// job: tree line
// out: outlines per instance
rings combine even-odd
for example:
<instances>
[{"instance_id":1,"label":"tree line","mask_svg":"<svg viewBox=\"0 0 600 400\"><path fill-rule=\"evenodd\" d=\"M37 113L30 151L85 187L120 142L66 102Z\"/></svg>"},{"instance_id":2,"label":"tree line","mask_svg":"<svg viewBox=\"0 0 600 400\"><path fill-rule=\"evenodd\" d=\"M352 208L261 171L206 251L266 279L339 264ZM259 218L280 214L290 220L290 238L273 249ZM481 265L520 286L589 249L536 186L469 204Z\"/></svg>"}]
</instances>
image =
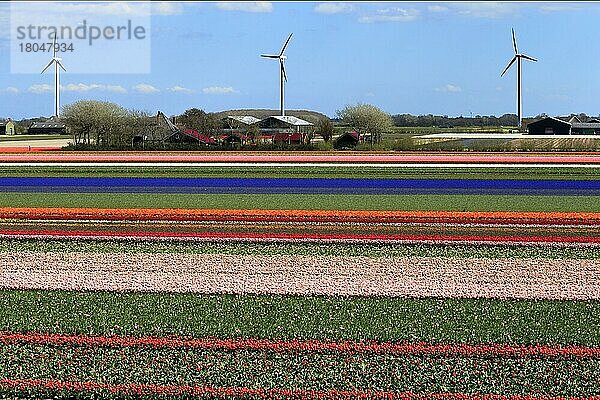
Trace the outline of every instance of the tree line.
<instances>
[{"instance_id":1,"label":"tree line","mask_svg":"<svg viewBox=\"0 0 600 400\"><path fill-rule=\"evenodd\" d=\"M386 133L391 132L394 127L432 127L445 128L483 126L517 126L517 116L513 114L505 114L499 117L493 115L468 117L463 116L453 117L428 114L424 115L399 114L391 115L372 105L359 103L354 105L348 105L336 112L336 118L332 120L324 116L306 114L305 118L314 125L314 131L308 136L309 140L316 136L321 136L325 142L331 141L336 130L332 121L339 123L338 134L344 130L355 130L372 143L378 143ZM139 135L147 136L150 131L157 129L155 117L145 112L126 109L114 103L91 100L82 100L63 107L62 117L78 145L95 145L99 147L126 147L132 145L134 136ZM212 113L196 108L190 108L176 118L176 122L187 129L192 129L208 136L215 137L223 133L223 129L234 129L241 133L252 142L261 134L257 125L246 126L242 124L228 126L224 126L222 113ZM525 123L546 117L545 113L541 114ZM584 114L576 114L583 122L589 118Z\"/></svg>"},{"instance_id":2,"label":"tree line","mask_svg":"<svg viewBox=\"0 0 600 400\"><path fill-rule=\"evenodd\" d=\"M121 148L133 145L135 135L151 139L164 138L168 131L158 135L151 133L157 130L158 120L147 113L137 110L129 110L110 102L91 100L81 100L63 107L62 118L74 138L75 144L86 146L93 145L104 148ZM394 122L390 115L373 105L360 103L355 105L348 105L336 112L336 116L342 123L345 129L357 131L371 143L379 143L384 134L391 131ZM223 114L219 113L212 113L196 108L191 108L175 118L176 124L196 131L207 136L214 137L223 133L223 130L228 128L242 133L246 139L252 142L261 134L257 124L250 125L239 124L234 121L228 121L229 126L224 126ZM308 142L318 134L326 143L333 139L335 130L332 121L327 117L306 114L306 119L313 124L313 130L307 137Z\"/></svg>"},{"instance_id":3,"label":"tree line","mask_svg":"<svg viewBox=\"0 0 600 400\"><path fill-rule=\"evenodd\" d=\"M482 116L478 115L471 117L460 116L456 117L450 117L446 115L441 116L432 114L415 116L410 114L398 114L392 116L393 125L400 127L436 127L445 128L462 127L485 126L514 126L518 125L518 119L517 115L511 114L505 114L499 117L493 116Z\"/></svg>"}]
</instances>

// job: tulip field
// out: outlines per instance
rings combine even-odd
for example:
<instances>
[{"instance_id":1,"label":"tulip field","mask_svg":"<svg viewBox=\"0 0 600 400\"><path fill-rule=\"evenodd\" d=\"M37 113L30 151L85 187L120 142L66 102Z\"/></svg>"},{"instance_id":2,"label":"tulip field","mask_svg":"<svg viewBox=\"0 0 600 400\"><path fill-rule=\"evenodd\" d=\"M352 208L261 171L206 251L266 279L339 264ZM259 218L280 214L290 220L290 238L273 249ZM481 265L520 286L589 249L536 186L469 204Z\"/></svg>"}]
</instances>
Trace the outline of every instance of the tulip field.
<instances>
[{"instance_id":1,"label":"tulip field","mask_svg":"<svg viewBox=\"0 0 600 400\"><path fill-rule=\"evenodd\" d=\"M0 398L315 399L600 400L600 154L395 154L219 153L135 153L57 154L0 154Z\"/></svg>"}]
</instances>

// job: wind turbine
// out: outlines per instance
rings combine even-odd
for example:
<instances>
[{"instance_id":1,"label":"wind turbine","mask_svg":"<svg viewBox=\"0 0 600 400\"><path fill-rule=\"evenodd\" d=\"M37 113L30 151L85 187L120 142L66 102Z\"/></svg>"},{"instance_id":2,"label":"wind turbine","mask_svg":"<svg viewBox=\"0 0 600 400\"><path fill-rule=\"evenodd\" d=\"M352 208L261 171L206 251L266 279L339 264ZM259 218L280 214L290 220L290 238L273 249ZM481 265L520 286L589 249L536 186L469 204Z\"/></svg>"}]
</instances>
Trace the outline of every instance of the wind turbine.
<instances>
[{"instance_id":1,"label":"wind turbine","mask_svg":"<svg viewBox=\"0 0 600 400\"><path fill-rule=\"evenodd\" d=\"M524 59L535 62L538 60L525 54L522 54L518 52L517 44L514 29L511 29L512 33L513 46L515 54L514 56L502 73L501 78L513 64L517 60L517 103L518 125L520 129L522 126L522 59Z\"/></svg>"},{"instance_id":2,"label":"wind turbine","mask_svg":"<svg viewBox=\"0 0 600 400\"><path fill-rule=\"evenodd\" d=\"M43 74L53 63L55 67L55 108L54 115L57 119L59 115L60 103L60 76L59 67L61 68L66 72L65 68L62 64L62 58L57 57L57 50L56 41L57 37L55 32L53 43L53 56L51 60L41 72Z\"/></svg>"},{"instance_id":3,"label":"wind turbine","mask_svg":"<svg viewBox=\"0 0 600 400\"><path fill-rule=\"evenodd\" d=\"M278 55L261 54L261 57L267 58L278 59L280 63L280 112L281 116L285 116L284 99L284 85L287 80L286 71L285 73L284 61L288 58L283 54L293 34L291 32Z\"/></svg>"}]
</instances>

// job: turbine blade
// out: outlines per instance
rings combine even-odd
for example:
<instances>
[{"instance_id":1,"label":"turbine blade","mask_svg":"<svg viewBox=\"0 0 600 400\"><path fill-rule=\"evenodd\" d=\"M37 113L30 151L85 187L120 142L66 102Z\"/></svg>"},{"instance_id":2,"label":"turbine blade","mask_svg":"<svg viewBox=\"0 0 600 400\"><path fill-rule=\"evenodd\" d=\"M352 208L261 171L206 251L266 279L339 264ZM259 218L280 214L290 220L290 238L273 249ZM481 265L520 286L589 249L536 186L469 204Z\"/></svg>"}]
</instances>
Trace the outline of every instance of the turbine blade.
<instances>
[{"instance_id":1,"label":"turbine blade","mask_svg":"<svg viewBox=\"0 0 600 400\"><path fill-rule=\"evenodd\" d=\"M280 57L277 55L270 55L262 54L259 56L266 58L273 58L277 59Z\"/></svg>"},{"instance_id":2,"label":"turbine blade","mask_svg":"<svg viewBox=\"0 0 600 400\"><path fill-rule=\"evenodd\" d=\"M287 82L287 77L285 69L283 60L280 60L280 65L282 73L283 73L284 81Z\"/></svg>"},{"instance_id":3,"label":"turbine blade","mask_svg":"<svg viewBox=\"0 0 600 400\"><path fill-rule=\"evenodd\" d=\"M534 58L524 54L521 54L520 56L525 59L535 62L538 61L538 60Z\"/></svg>"},{"instance_id":4,"label":"turbine blade","mask_svg":"<svg viewBox=\"0 0 600 400\"><path fill-rule=\"evenodd\" d=\"M52 63L56 60L52 59L41 72L42 73L44 73L52 64Z\"/></svg>"},{"instance_id":5,"label":"turbine blade","mask_svg":"<svg viewBox=\"0 0 600 400\"><path fill-rule=\"evenodd\" d=\"M290 33L290 34L287 39L280 52L279 56L283 55L284 52L293 34L294 33Z\"/></svg>"},{"instance_id":6,"label":"turbine blade","mask_svg":"<svg viewBox=\"0 0 600 400\"><path fill-rule=\"evenodd\" d=\"M512 33L513 47L516 55L517 53L518 55L518 50L517 45L516 38L515 34L514 29L511 28Z\"/></svg>"},{"instance_id":7,"label":"turbine blade","mask_svg":"<svg viewBox=\"0 0 600 400\"><path fill-rule=\"evenodd\" d=\"M517 59L517 56L514 56L507 66L501 74L500 76L502 77L512 65Z\"/></svg>"},{"instance_id":8,"label":"turbine blade","mask_svg":"<svg viewBox=\"0 0 600 400\"><path fill-rule=\"evenodd\" d=\"M62 67L63 71L67 72L65 68L60 61L57 61L57 63L60 67L61 69Z\"/></svg>"},{"instance_id":9,"label":"turbine blade","mask_svg":"<svg viewBox=\"0 0 600 400\"><path fill-rule=\"evenodd\" d=\"M53 57L56 57L56 44L57 36L56 31L55 31L53 42Z\"/></svg>"}]
</instances>

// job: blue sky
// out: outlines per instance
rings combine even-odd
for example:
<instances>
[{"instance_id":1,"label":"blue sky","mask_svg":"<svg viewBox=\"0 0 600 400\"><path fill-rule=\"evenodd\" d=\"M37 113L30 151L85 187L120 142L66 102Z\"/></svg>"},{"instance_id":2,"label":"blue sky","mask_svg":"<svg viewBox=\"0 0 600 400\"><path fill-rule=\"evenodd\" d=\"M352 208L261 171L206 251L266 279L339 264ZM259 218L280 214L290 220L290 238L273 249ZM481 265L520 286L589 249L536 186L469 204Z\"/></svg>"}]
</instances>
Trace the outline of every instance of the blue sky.
<instances>
[{"instance_id":1,"label":"blue sky","mask_svg":"<svg viewBox=\"0 0 600 400\"><path fill-rule=\"evenodd\" d=\"M516 72L513 68L501 79L500 74L512 57L511 28L515 29L520 51L539 59L537 63L525 62L523 73L524 116L541 114L560 115L583 111L589 115L600 115L600 53L596 51L600 36L597 25L600 15L600 4L543 2L471 3L442 2L328 3L299 2L187 3L153 4L150 8L150 73L62 73L61 105L84 99L96 99L116 102L126 107L155 113L158 109L169 115L178 114L192 107L213 111L235 108L279 108L279 78L277 61L259 58L260 53L276 53L290 32L295 33L287 50L286 108L316 110L331 116L344 105L360 102L371 103L392 114L497 115L516 112L515 96ZM0 11L0 117L20 118L51 115L53 108L53 77L51 73L12 73L10 61L10 9L8 3L1 3ZM66 68L77 63L77 54L62 54ZM92 18L99 8L82 8ZM48 10L50 6L45 1L40 10Z\"/></svg>"}]
</instances>

